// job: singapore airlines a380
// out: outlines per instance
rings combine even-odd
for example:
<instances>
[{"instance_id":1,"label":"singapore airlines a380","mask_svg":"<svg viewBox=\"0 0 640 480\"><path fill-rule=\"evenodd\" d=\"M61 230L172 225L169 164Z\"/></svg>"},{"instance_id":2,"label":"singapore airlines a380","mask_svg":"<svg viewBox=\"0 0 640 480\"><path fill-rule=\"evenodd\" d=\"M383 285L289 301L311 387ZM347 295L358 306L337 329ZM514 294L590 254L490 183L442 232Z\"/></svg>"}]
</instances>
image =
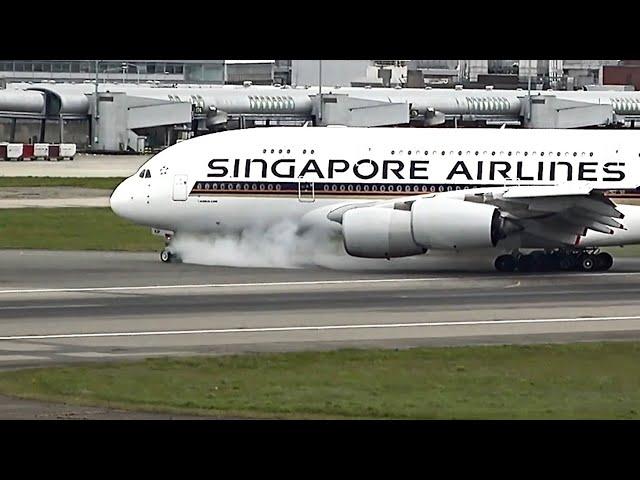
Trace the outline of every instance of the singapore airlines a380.
<instances>
[{"instance_id":1,"label":"singapore airlines a380","mask_svg":"<svg viewBox=\"0 0 640 480\"><path fill-rule=\"evenodd\" d=\"M283 220L295 221L301 229L326 229L341 236L347 255L366 258L428 257L433 251L457 256L481 253L491 256L494 267L501 272L565 270L599 271L610 269L615 260L599 247L640 243L640 206L625 203L640 192L640 143L636 132L617 130L440 129L331 127L287 127L257 128L216 133L184 141L159 152L116 188L110 200L114 213L167 234L168 245L161 253L162 262L180 260L170 241L184 233L218 234L272 226Z\"/></svg>"}]
</instances>

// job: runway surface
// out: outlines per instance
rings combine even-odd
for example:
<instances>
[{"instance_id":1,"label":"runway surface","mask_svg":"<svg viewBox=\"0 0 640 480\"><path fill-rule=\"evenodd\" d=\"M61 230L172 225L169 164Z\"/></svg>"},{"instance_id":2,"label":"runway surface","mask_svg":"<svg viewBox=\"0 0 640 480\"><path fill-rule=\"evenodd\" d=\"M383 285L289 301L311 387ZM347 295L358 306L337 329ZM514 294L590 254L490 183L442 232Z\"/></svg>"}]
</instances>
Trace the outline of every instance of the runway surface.
<instances>
[{"instance_id":1,"label":"runway surface","mask_svg":"<svg viewBox=\"0 0 640 480\"><path fill-rule=\"evenodd\" d=\"M163 355L207 354L254 351L276 351L361 346L403 347L423 345L444 345L545 342L640 338L640 259L618 259L612 271L601 273L512 274L447 272L365 272L316 269L266 269L219 267L161 263L153 253L15 251L0 251L0 368L68 362L106 360Z\"/></svg>"},{"instance_id":2,"label":"runway surface","mask_svg":"<svg viewBox=\"0 0 640 480\"><path fill-rule=\"evenodd\" d=\"M108 189L100 189L58 186L60 187L0 187L0 209L17 208L31 208L35 207L42 208L67 207L109 207L109 200L112 190Z\"/></svg>"},{"instance_id":3,"label":"runway surface","mask_svg":"<svg viewBox=\"0 0 640 480\"><path fill-rule=\"evenodd\" d=\"M112 155L90 154L77 154L72 161L0 161L0 176L6 176L10 177L19 176L52 177L128 177L137 171L139 167L149 159L152 155Z\"/></svg>"}]
</instances>

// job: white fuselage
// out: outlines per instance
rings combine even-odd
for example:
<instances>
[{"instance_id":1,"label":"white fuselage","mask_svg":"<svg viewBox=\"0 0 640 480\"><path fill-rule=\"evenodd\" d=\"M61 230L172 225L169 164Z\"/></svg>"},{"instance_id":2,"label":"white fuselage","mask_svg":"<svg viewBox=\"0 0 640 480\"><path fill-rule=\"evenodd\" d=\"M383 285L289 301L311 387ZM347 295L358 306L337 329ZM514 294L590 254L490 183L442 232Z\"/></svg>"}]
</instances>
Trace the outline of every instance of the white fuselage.
<instances>
[{"instance_id":1,"label":"white fuselage","mask_svg":"<svg viewBox=\"0 0 640 480\"><path fill-rule=\"evenodd\" d=\"M612 191L612 198L632 196L640 184L640 138L636 132L609 130L552 130L365 128L329 127L325 128L273 127L231 131L198 137L169 147L152 158L114 191L110 203L116 213L137 223L175 232L217 233L271 225L283 220L329 221L326 217L329 210L341 205L412 197L431 193L453 197L510 185L555 185L574 182L587 182L595 188ZM615 245L640 242L640 206L620 205L626 229L608 235L590 231L581 245Z\"/></svg>"}]
</instances>

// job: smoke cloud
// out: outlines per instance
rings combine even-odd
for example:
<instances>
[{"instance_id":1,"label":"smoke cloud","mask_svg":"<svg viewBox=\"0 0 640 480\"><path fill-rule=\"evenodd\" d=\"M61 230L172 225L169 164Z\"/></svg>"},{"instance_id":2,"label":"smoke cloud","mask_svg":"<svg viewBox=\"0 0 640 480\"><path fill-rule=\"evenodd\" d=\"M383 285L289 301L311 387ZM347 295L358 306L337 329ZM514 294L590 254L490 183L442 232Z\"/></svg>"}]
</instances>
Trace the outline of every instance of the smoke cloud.
<instances>
[{"instance_id":1,"label":"smoke cloud","mask_svg":"<svg viewBox=\"0 0 640 480\"><path fill-rule=\"evenodd\" d=\"M321 249L330 254L332 242L329 233L318 230L308 230L301 233L296 222L284 221L268 227L256 227L246 229L239 233L228 233L216 235L179 234L173 239L172 246L185 263L192 263L208 265L243 267L300 268L314 264L314 257Z\"/></svg>"},{"instance_id":2,"label":"smoke cloud","mask_svg":"<svg viewBox=\"0 0 640 480\"><path fill-rule=\"evenodd\" d=\"M185 263L218 266L266 268L293 268L320 267L337 270L370 271L424 271L453 270L480 271L493 269L494 252L467 252L463 255L449 252L431 252L427 255L387 260L383 259L370 259L351 257L345 251L341 238L330 231L320 228L301 231L295 222L285 221L268 227L256 227L247 229L239 233L229 233L213 235L180 234L175 236L172 242L172 247Z\"/></svg>"}]
</instances>

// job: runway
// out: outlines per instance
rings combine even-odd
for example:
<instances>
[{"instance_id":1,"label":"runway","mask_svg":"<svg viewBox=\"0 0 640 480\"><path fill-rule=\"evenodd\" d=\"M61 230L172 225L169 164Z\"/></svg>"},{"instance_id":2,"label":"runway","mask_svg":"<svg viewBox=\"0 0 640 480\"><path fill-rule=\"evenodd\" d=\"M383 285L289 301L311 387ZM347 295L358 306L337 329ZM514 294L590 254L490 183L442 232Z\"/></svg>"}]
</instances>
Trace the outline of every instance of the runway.
<instances>
[{"instance_id":1,"label":"runway","mask_svg":"<svg viewBox=\"0 0 640 480\"><path fill-rule=\"evenodd\" d=\"M137 171L139 167L149 159L152 155L127 155L77 154L72 161L0 161L0 176L15 177L29 176L40 177L128 177Z\"/></svg>"},{"instance_id":2,"label":"runway","mask_svg":"<svg viewBox=\"0 0 640 480\"><path fill-rule=\"evenodd\" d=\"M83 208L90 207L109 207L109 198L112 192L110 189L101 189L57 186L59 187L0 187L0 209L17 208L60 208L79 207Z\"/></svg>"},{"instance_id":3,"label":"runway","mask_svg":"<svg viewBox=\"0 0 640 480\"><path fill-rule=\"evenodd\" d=\"M621 259L606 273L510 274L446 272L365 272L316 269L269 269L214 267L183 264L162 264L154 253L135 253L18 251L0 251L0 368L81 361L109 360L153 356L377 346L400 349L408 346L546 342L640 338L640 259Z\"/></svg>"}]
</instances>

